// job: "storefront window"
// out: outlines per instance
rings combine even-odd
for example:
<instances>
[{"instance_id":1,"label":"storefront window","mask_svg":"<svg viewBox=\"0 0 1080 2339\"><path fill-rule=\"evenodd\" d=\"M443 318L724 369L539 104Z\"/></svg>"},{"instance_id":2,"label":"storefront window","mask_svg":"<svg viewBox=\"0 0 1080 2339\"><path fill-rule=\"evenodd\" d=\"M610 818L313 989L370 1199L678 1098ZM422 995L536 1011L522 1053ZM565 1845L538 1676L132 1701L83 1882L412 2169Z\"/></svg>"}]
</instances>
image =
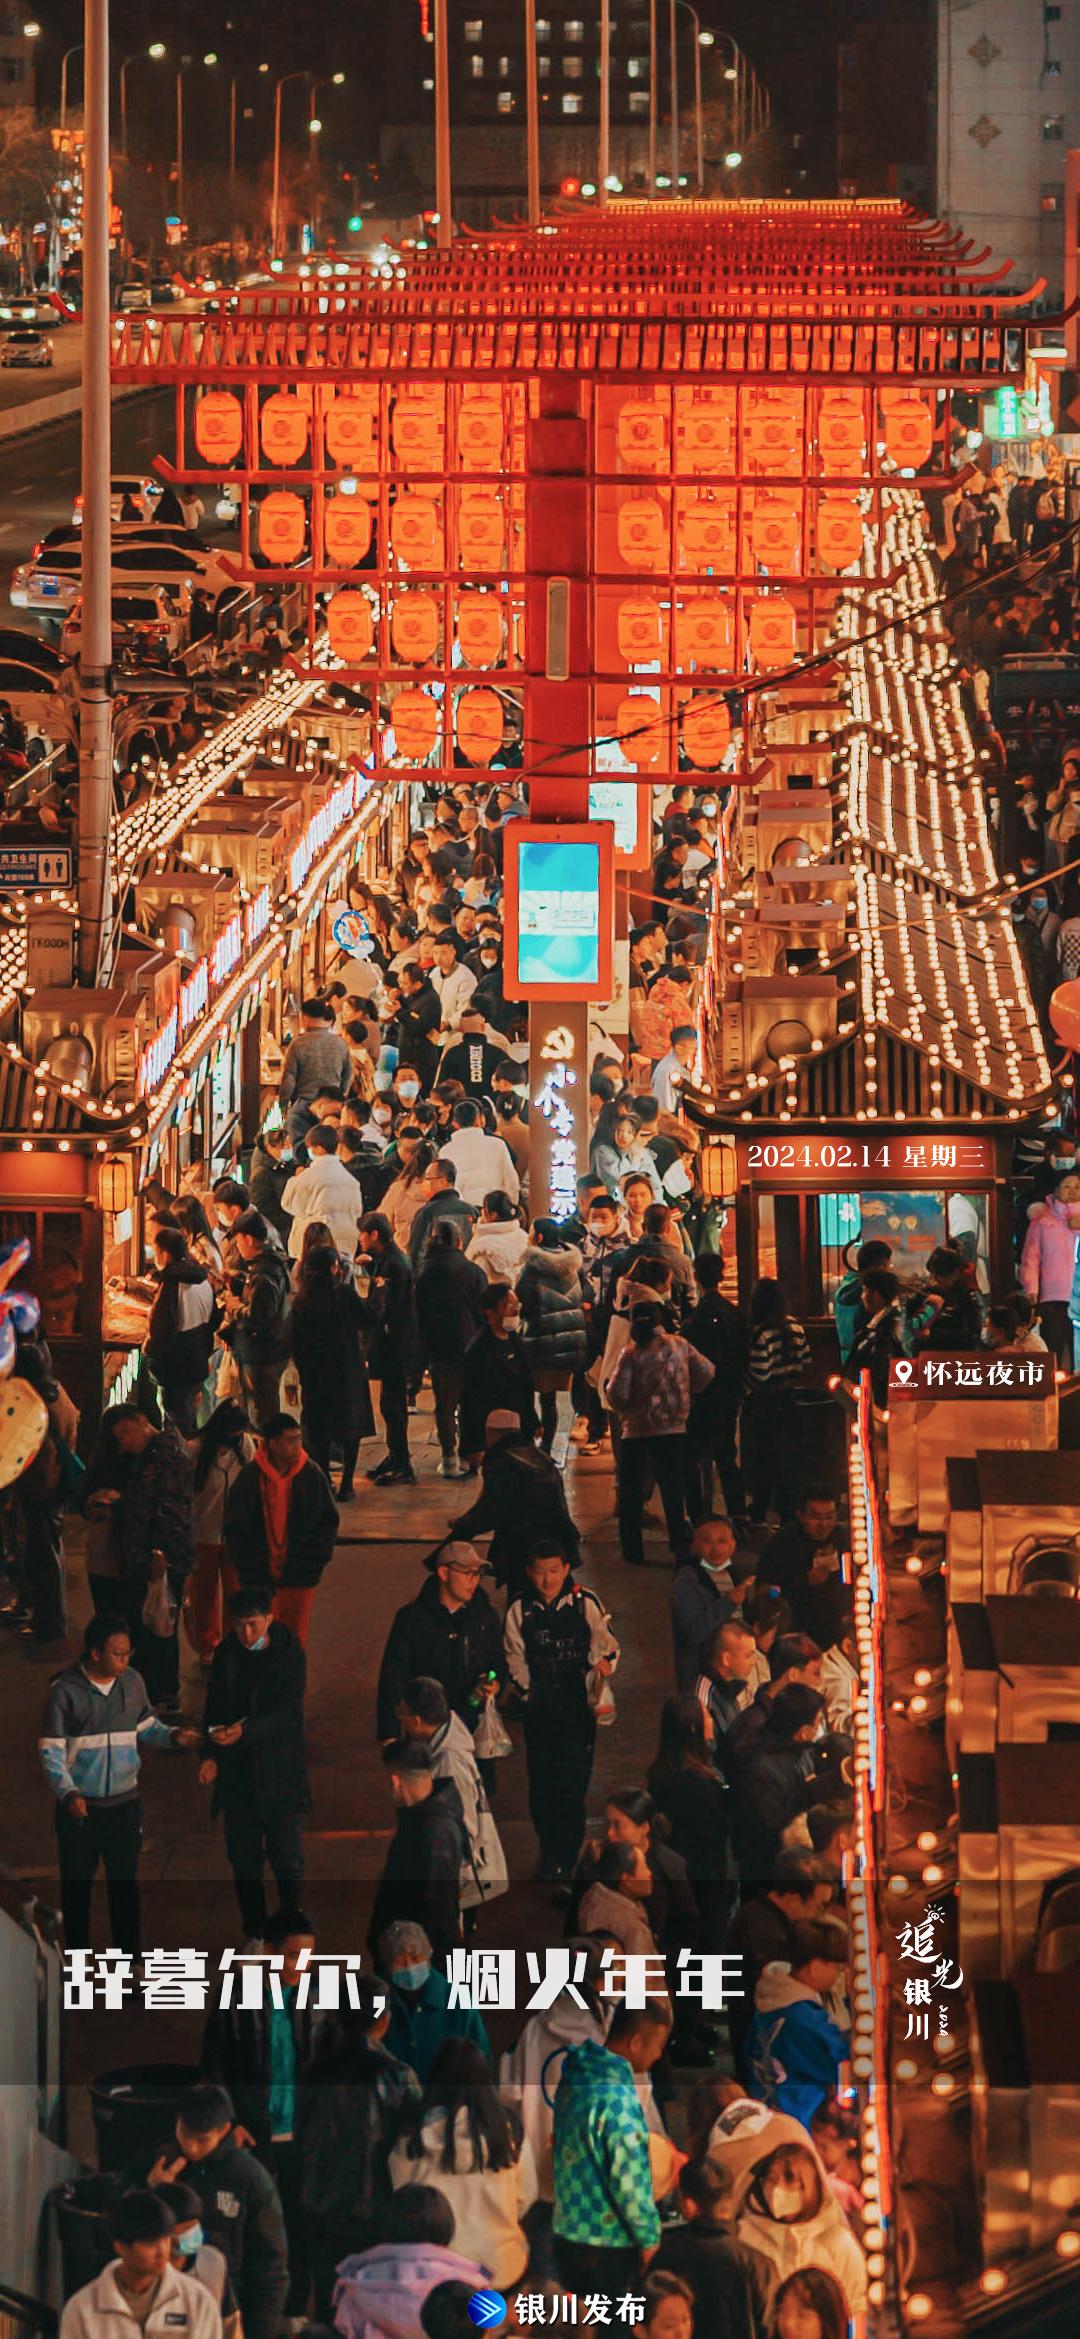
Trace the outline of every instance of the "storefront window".
<instances>
[{"instance_id":1,"label":"storefront window","mask_svg":"<svg viewBox=\"0 0 1080 2339\"><path fill-rule=\"evenodd\" d=\"M34 1293L41 1303L41 1329L45 1338L55 1340L77 1337L80 1331L80 1293L85 1271L84 1248L85 1214L78 1211L45 1210L0 1213L0 1239L5 1245L26 1239L32 1254L17 1278L20 1285Z\"/></svg>"},{"instance_id":2,"label":"storefront window","mask_svg":"<svg viewBox=\"0 0 1080 2339\"><path fill-rule=\"evenodd\" d=\"M819 1197L823 1298L829 1307L847 1268L845 1248L875 1239L889 1243L892 1253L891 1269L905 1285L923 1277L930 1253L947 1239L959 1242L967 1257L975 1261L980 1290L988 1290L988 1197L984 1194L957 1194L920 1190L890 1192L876 1189L862 1194L824 1194Z\"/></svg>"}]
</instances>

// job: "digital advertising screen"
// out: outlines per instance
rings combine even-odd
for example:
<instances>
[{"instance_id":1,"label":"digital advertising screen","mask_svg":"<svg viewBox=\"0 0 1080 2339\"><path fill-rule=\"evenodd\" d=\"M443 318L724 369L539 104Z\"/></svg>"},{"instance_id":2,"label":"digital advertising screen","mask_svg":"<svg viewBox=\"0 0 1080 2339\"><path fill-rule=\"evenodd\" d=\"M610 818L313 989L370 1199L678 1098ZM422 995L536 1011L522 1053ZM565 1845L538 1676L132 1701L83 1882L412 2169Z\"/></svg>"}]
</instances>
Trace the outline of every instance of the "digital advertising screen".
<instances>
[{"instance_id":1,"label":"digital advertising screen","mask_svg":"<svg viewBox=\"0 0 1080 2339\"><path fill-rule=\"evenodd\" d=\"M614 835L609 823L589 823L572 829L523 823L514 823L507 837L506 900L506 994L516 998L606 998L612 980Z\"/></svg>"}]
</instances>

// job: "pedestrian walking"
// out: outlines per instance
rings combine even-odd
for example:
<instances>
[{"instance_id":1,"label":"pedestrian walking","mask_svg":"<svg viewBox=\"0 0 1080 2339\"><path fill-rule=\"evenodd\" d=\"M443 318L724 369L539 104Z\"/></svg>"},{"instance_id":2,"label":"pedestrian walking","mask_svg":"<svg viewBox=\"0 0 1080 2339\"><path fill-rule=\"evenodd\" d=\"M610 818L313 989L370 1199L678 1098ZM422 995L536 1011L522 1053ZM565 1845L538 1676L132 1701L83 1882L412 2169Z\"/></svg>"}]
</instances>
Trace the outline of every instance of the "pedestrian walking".
<instances>
[{"instance_id":1,"label":"pedestrian walking","mask_svg":"<svg viewBox=\"0 0 1080 2339\"><path fill-rule=\"evenodd\" d=\"M314 995L301 1003L300 1034L292 1040L285 1054L279 1091L280 1106L285 1115L289 1136L293 1143L303 1142L314 1121L313 1104L320 1087L329 1086L344 1098L351 1080L351 1062L347 1044L336 1032L332 1007Z\"/></svg>"},{"instance_id":2,"label":"pedestrian walking","mask_svg":"<svg viewBox=\"0 0 1080 2339\"><path fill-rule=\"evenodd\" d=\"M436 1223L416 1288L416 1304L422 1354L430 1375L435 1404L436 1429L441 1451L438 1473L447 1479L466 1475L463 1438L459 1443L459 1414L462 1400L465 1353L484 1325L483 1306L487 1288L482 1268L464 1256L459 1228L452 1218L442 1218Z\"/></svg>"},{"instance_id":3,"label":"pedestrian walking","mask_svg":"<svg viewBox=\"0 0 1080 2339\"><path fill-rule=\"evenodd\" d=\"M461 1940L460 1876L467 1849L461 1800L452 1778L436 1776L429 1748L414 1740L398 1739L384 1747L384 1761L397 1821L378 1886L369 1932L372 1947L390 1924L404 1920L423 1926L435 1955L441 1962Z\"/></svg>"},{"instance_id":4,"label":"pedestrian walking","mask_svg":"<svg viewBox=\"0 0 1080 2339\"><path fill-rule=\"evenodd\" d=\"M38 1746L43 1769L57 1806L56 1821L65 1940L68 1949L89 1948L92 1884L99 1865L104 1867L108 1891L111 1944L135 1957L141 1953L138 1864L141 1842L140 1767L143 1747L188 1748L198 1743L195 1731L167 1725L152 1712L144 1680L131 1667L132 1641L122 1615L97 1614L87 1625L81 1659L58 1674L49 1689Z\"/></svg>"},{"instance_id":5,"label":"pedestrian walking","mask_svg":"<svg viewBox=\"0 0 1080 2339\"><path fill-rule=\"evenodd\" d=\"M595 1751L597 1706L602 1686L618 1666L619 1648L603 1605L593 1590L574 1582L566 1550L551 1542L537 1541L525 1565L526 1589L508 1605L505 1627L505 1654L510 1683L523 1703L530 1816L539 1844L539 1875L547 1881L565 1881L572 1873L584 1836L586 1804Z\"/></svg>"},{"instance_id":6,"label":"pedestrian walking","mask_svg":"<svg viewBox=\"0 0 1080 2339\"><path fill-rule=\"evenodd\" d=\"M377 1691L377 1736L386 1743L400 1731L400 1709L408 1684L421 1675L439 1682L450 1708L472 1731L487 1697L495 1695L506 1675L501 1622L482 1584L490 1570L472 1545L458 1538L441 1546L426 1559L427 1579L418 1595L396 1611L383 1653Z\"/></svg>"},{"instance_id":7,"label":"pedestrian walking","mask_svg":"<svg viewBox=\"0 0 1080 2339\"><path fill-rule=\"evenodd\" d=\"M358 1238L361 1257L369 1262L366 1296L372 1314L368 1360L371 1375L379 1382L379 1402L387 1445L386 1456L367 1474L375 1484L416 1483L408 1444L408 1393L411 1373L415 1370L417 1335L413 1271L409 1260L393 1239L388 1219L381 1212L364 1214L360 1221Z\"/></svg>"},{"instance_id":8,"label":"pedestrian walking","mask_svg":"<svg viewBox=\"0 0 1080 2339\"><path fill-rule=\"evenodd\" d=\"M740 1420L742 1461L751 1517L759 1522L767 1517L771 1497L780 1516L789 1515L791 1475L795 1462L795 1390L803 1379L811 1357L803 1326L788 1313L779 1282L761 1277L751 1294L743 1404Z\"/></svg>"},{"instance_id":9,"label":"pedestrian walking","mask_svg":"<svg viewBox=\"0 0 1080 2339\"><path fill-rule=\"evenodd\" d=\"M288 2249L282 2202L272 2173L240 2139L231 2094L221 2085L204 2082L184 2090L177 2104L174 2130L148 2172L149 2185L182 2183L191 2186L200 2199L205 2237L223 2253L240 2310L245 2339L276 2339L288 2289Z\"/></svg>"},{"instance_id":10,"label":"pedestrian walking","mask_svg":"<svg viewBox=\"0 0 1080 2339\"><path fill-rule=\"evenodd\" d=\"M510 1282L494 1281L488 1284L480 1302L481 1328L464 1353L462 1364L461 1420L461 1450L472 1474L478 1469L484 1449L486 1423L495 1411L504 1412L516 1425L525 1440L532 1442L539 1427L532 1370L520 1333L521 1306Z\"/></svg>"},{"instance_id":11,"label":"pedestrian walking","mask_svg":"<svg viewBox=\"0 0 1080 2339\"><path fill-rule=\"evenodd\" d=\"M427 1745L436 1777L451 1777L461 1800L466 1839L466 1854L461 1877L461 1903L463 1911L473 1912L507 1890L509 1881L506 1860L481 1777L472 1732L457 1714L451 1713L443 1686L435 1678L420 1676L406 1684L397 1710L403 1736Z\"/></svg>"},{"instance_id":12,"label":"pedestrian walking","mask_svg":"<svg viewBox=\"0 0 1080 2339\"><path fill-rule=\"evenodd\" d=\"M558 1543L576 1565L581 1538L567 1506L562 1476L549 1454L537 1448L522 1428L517 1414L501 1407L487 1415L479 1497L454 1523L454 1535L471 1537L491 1532L488 1561L498 1587L508 1586L511 1598L523 1588L525 1563L532 1544L541 1537Z\"/></svg>"},{"instance_id":13,"label":"pedestrian walking","mask_svg":"<svg viewBox=\"0 0 1080 2339\"><path fill-rule=\"evenodd\" d=\"M471 2040L450 2040L439 2051L420 2102L410 2104L389 2160L393 2188L416 2184L433 2186L444 2196L454 2214L454 2239L458 2250L489 2267L493 2284L508 2292L522 2279L530 2259L529 2241L522 2222L538 2197L537 2170L517 2112L500 2098L490 2061Z\"/></svg>"},{"instance_id":14,"label":"pedestrian walking","mask_svg":"<svg viewBox=\"0 0 1080 2339\"><path fill-rule=\"evenodd\" d=\"M226 1499L224 1524L228 1559L243 1586L261 1586L270 1596L270 1613L294 1632L302 1647L306 1647L316 1589L333 1554L340 1516L326 1477L305 1451L299 1426L292 1416L280 1411L266 1422L254 1459L241 1469Z\"/></svg>"},{"instance_id":15,"label":"pedestrian walking","mask_svg":"<svg viewBox=\"0 0 1080 2339\"><path fill-rule=\"evenodd\" d=\"M222 2339L222 2317L208 2289L189 2274L181 2273L171 2263L171 2239L176 2221L170 2206L154 2191L133 2189L125 2193L107 2213L107 2233L116 2256L93 2281L74 2292L64 2306L60 2321L60 2339L142 2339Z\"/></svg>"},{"instance_id":16,"label":"pedestrian walking","mask_svg":"<svg viewBox=\"0 0 1080 2339\"><path fill-rule=\"evenodd\" d=\"M510 1195L499 1188L484 1194L482 1211L468 1244L467 1257L481 1267L490 1282L515 1282L529 1246L528 1237Z\"/></svg>"},{"instance_id":17,"label":"pedestrian walking","mask_svg":"<svg viewBox=\"0 0 1080 2339\"><path fill-rule=\"evenodd\" d=\"M193 1475L187 1452L171 1422L159 1428L137 1404L124 1402L103 1412L83 1491L92 1529L88 1583L95 1610L122 1614L129 1629L136 1664L154 1706L169 1713L178 1710L179 1677L178 1616L184 1586L194 1560Z\"/></svg>"},{"instance_id":18,"label":"pedestrian walking","mask_svg":"<svg viewBox=\"0 0 1080 2339\"><path fill-rule=\"evenodd\" d=\"M659 2245L661 2228L653 2194L648 2131L638 2085L663 2054L672 2023L667 2003L650 1998L640 2010L617 2006L604 2045L590 2038L566 2053L555 2099L553 2154L554 2192L553 2231L559 2280L571 2293L616 2296L638 2287L644 2266Z\"/></svg>"},{"instance_id":19,"label":"pedestrian walking","mask_svg":"<svg viewBox=\"0 0 1080 2339\"><path fill-rule=\"evenodd\" d=\"M147 1363L160 1387L164 1409L183 1438L194 1434L198 1396L209 1371L217 1306L207 1268L191 1255L184 1235L178 1228L160 1227L155 1232L153 1246L158 1291L150 1314L145 1352Z\"/></svg>"},{"instance_id":20,"label":"pedestrian walking","mask_svg":"<svg viewBox=\"0 0 1080 2339\"><path fill-rule=\"evenodd\" d=\"M255 1446L246 1412L230 1399L217 1406L199 1435L188 1441L187 1450L193 1469L193 1521L196 1558L185 1588L184 1625L201 1663L208 1665L223 1635L223 1598L237 1586L225 1554L224 1512L227 1495L241 1469L254 1458Z\"/></svg>"},{"instance_id":21,"label":"pedestrian walking","mask_svg":"<svg viewBox=\"0 0 1080 2339\"><path fill-rule=\"evenodd\" d=\"M352 1500L360 1443L375 1432L363 1339L372 1328L371 1305L358 1294L352 1274L335 1247L324 1247L305 1254L298 1271L292 1300L292 1346L301 1386L303 1435L306 1448L329 1483L332 1449L340 1448L342 1463L338 1501Z\"/></svg>"},{"instance_id":22,"label":"pedestrian walking","mask_svg":"<svg viewBox=\"0 0 1080 2339\"><path fill-rule=\"evenodd\" d=\"M250 1208L236 1217L231 1235L243 1277L234 1284L222 1333L223 1342L230 1347L238 1369L243 1401L254 1428L262 1430L266 1420L279 1410L281 1376L291 1349L291 1292L288 1260L278 1244L271 1241L267 1223L258 1212Z\"/></svg>"},{"instance_id":23,"label":"pedestrian walking","mask_svg":"<svg viewBox=\"0 0 1080 2339\"><path fill-rule=\"evenodd\" d=\"M671 1548L677 1560L689 1547L690 1529L686 1508L686 1430L691 1401L713 1378L715 1367L686 1340L664 1329L661 1309L653 1303L635 1304L630 1319L630 1340L607 1386L608 1399L619 1418L621 1432L618 1487L620 1548L626 1562L643 1565L642 1513L648 1476L651 1471L660 1489Z\"/></svg>"},{"instance_id":24,"label":"pedestrian walking","mask_svg":"<svg viewBox=\"0 0 1080 2339\"><path fill-rule=\"evenodd\" d=\"M283 1909L299 1905L304 1869L300 1819L310 1804L304 1747L303 1701L306 1669L304 1651L288 1627L272 1617L265 1587L234 1591L228 1603L230 1626L211 1663L204 1716L199 1785L212 1788L211 1813L223 1815L226 1847L248 1945L262 1944L267 1919L264 1868L270 1865Z\"/></svg>"},{"instance_id":25,"label":"pedestrian walking","mask_svg":"<svg viewBox=\"0 0 1080 2339\"><path fill-rule=\"evenodd\" d=\"M558 1423L557 1393L570 1388L574 1375L583 1370L589 1358L581 1251L566 1239L559 1222L547 1216L533 1221L531 1244L518 1279L517 1290L522 1310L522 1338L540 1400L541 1439L545 1452L550 1452Z\"/></svg>"},{"instance_id":26,"label":"pedestrian walking","mask_svg":"<svg viewBox=\"0 0 1080 2339\"><path fill-rule=\"evenodd\" d=\"M297 2138L301 2170L301 2194L316 2318L325 2325L330 2321L337 2266L351 2253L375 2245L392 2192L388 2156L405 2114L421 2103L421 2090L415 2072L385 2045L392 2014L384 1992L368 1977L357 1978L357 2003L334 2015L321 2032L313 2054L301 2072L297 2111Z\"/></svg>"},{"instance_id":27,"label":"pedestrian walking","mask_svg":"<svg viewBox=\"0 0 1080 2339\"><path fill-rule=\"evenodd\" d=\"M355 1255L358 1225L364 1209L359 1184L338 1156L338 1133L332 1125L313 1126L306 1141L309 1158L308 1165L294 1173L282 1193L282 1208L291 1220L288 1242L289 1256L296 1260L301 1256L305 1228L314 1221L326 1225L341 1256L350 1262Z\"/></svg>"}]
</instances>

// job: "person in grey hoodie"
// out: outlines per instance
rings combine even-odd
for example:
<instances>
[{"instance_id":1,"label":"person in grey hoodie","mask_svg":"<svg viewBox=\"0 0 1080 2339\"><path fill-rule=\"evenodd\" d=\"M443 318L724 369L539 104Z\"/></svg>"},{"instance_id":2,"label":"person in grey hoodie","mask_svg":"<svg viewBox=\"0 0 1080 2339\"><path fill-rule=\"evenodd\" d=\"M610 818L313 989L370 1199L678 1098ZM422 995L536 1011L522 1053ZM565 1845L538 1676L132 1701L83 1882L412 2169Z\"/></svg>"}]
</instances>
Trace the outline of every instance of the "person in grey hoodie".
<instances>
[{"instance_id":1,"label":"person in grey hoodie","mask_svg":"<svg viewBox=\"0 0 1080 2339\"><path fill-rule=\"evenodd\" d=\"M57 1674L50 1686L38 1745L42 1767L57 1804L57 1832L66 1948L89 1948L92 1882L100 1862L106 1870L112 1944L137 1958L140 1953L140 1906L137 1873L141 1836L139 1778L142 1747L191 1748L197 1744L197 1731L166 1726L152 1711L142 1677L130 1669L131 1641L126 1621L120 1616L96 1615L86 1627L82 1660Z\"/></svg>"}]
</instances>

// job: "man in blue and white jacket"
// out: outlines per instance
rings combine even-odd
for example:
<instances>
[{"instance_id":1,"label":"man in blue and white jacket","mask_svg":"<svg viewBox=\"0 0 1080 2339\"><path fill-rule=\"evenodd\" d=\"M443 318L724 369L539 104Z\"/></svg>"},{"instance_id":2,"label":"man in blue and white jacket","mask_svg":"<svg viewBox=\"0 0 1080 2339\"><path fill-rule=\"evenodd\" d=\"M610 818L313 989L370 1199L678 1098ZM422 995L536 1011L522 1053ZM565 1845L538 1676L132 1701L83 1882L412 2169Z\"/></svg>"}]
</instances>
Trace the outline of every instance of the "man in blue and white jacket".
<instances>
[{"instance_id":1,"label":"man in blue and white jacket","mask_svg":"<svg viewBox=\"0 0 1080 2339\"><path fill-rule=\"evenodd\" d=\"M136 1957L140 1954L140 1908L137 1876L141 1834L139 1777L142 1746L194 1748L198 1732L168 1726L153 1713L142 1677L130 1669L131 1643L127 1624L118 1616L96 1615L87 1626L82 1659L56 1676L51 1684L38 1745L44 1770L56 1799L62 1910L67 1948L89 1947L92 1883L100 1862L105 1866L112 1944Z\"/></svg>"}]
</instances>

